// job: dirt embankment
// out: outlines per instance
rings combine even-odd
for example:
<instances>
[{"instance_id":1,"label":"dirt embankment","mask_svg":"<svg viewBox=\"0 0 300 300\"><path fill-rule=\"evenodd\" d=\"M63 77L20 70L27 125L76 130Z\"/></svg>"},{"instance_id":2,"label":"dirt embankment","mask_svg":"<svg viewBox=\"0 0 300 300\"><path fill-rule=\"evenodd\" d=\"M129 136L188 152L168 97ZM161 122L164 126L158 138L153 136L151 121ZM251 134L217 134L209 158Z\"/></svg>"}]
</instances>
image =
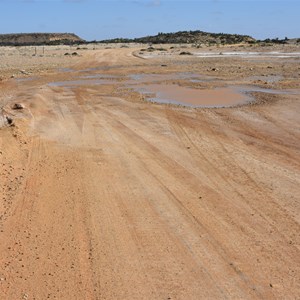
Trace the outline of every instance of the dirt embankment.
<instances>
[{"instance_id":1,"label":"dirt embankment","mask_svg":"<svg viewBox=\"0 0 300 300\"><path fill-rule=\"evenodd\" d=\"M19 46L38 45L42 45L59 44L63 43L67 44L80 43L85 41L73 33L20 33L18 34L0 34L0 46Z\"/></svg>"},{"instance_id":2,"label":"dirt embankment","mask_svg":"<svg viewBox=\"0 0 300 300\"><path fill-rule=\"evenodd\" d=\"M254 76L281 76L262 85L279 89L295 87L298 79L293 59L262 61L255 61L233 58L227 60L187 58L174 54L169 58L163 57L140 59L131 54L138 49L118 49L78 50L80 55L74 60L65 59L70 68L21 81L14 79L2 80L0 99L8 113L14 117L15 126L0 129L0 299L275 299L298 299L300 292L300 257L299 253L300 209L299 203L300 163L299 95L255 93L261 104L231 108L206 109L154 104L142 100L138 93L122 84L137 74L163 74L181 72L193 72L216 76L212 81L194 83L195 88L213 88L228 82L244 83L261 85ZM89 79L95 80L99 74L106 80L110 76L117 78L108 83L90 84ZM61 86L48 83L85 79L79 84ZM24 109L12 110L14 102L23 103ZM187 85L186 81L176 80L176 84Z\"/></svg>"}]
</instances>

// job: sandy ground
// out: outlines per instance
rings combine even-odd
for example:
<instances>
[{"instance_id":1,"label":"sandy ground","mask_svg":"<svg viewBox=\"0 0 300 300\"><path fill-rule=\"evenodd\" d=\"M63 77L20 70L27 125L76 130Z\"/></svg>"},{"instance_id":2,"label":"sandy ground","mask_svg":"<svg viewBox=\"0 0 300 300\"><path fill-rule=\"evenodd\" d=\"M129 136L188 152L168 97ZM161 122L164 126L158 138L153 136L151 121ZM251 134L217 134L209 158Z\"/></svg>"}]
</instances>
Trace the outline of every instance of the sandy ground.
<instances>
[{"instance_id":1,"label":"sandy ground","mask_svg":"<svg viewBox=\"0 0 300 300\"><path fill-rule=\"evenodd\" d=\"M51 57L33 57L23 60L16 54L7 54L20 49L2 49L6 65L1 64L0 101L3 113L12 117L16 126L0 128L0 299L284 299L299 299L300 295L300 192L300 103L299 94L281 94L253 93L257 102L238 107L213 109L184 107L149 103L137 92L122 84L130 74L167 74L179 72L191 72L216 77L212 82L194 83L195 88L210 88L233 84L248 84L276 89L299 89L299 58L248 59L244 58L200 58L175 55L158 55L148 59L140 58L140 48L100 49L77 50L80 55L68 58L63 54L74 50L54 49ZM71 87L48 85L53 82L75 79L82 75L99 74L122 76L117 82L96 85L82 84ZM15 103L24 103L25 109L17 111L10 108ZM176 84L186 86L188 82L177 79ZM26 74L15 70L25 70ZM18 80L22 76L28 80Z\"/></svg>"}]
</instances>

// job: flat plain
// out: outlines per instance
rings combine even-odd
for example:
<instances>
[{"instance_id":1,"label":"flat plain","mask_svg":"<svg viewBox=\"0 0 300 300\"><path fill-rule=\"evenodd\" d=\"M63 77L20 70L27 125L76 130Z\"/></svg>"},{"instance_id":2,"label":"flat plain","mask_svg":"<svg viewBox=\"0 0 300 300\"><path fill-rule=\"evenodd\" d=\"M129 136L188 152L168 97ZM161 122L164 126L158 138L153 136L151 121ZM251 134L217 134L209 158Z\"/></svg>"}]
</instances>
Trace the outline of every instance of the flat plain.
<instances>
[{"instance_id":1,"label":"flat plain","mask_svg":"<svg viewBox=\"0 0 300 300\"><path fill-rule=\"evenodd\" d=\"M194 48L177 45L154 46L154 50L142 45L90 45L77 47L0 47L0 106L2 115L0 133L0 299L278 299L299 299L300 295L300 119L300 46L251 47L247 46ZM175 104L167 98L175 89L181 97ZM217 102L212 105L202 102L206 94ZM13 126L4 126L8 115L13 121ZM15 103L23 104L23 109L12 109ZM195 91L202 95L198 102ZM191 92L193 101L188 103Z\"/></svg>"}]
</instances>

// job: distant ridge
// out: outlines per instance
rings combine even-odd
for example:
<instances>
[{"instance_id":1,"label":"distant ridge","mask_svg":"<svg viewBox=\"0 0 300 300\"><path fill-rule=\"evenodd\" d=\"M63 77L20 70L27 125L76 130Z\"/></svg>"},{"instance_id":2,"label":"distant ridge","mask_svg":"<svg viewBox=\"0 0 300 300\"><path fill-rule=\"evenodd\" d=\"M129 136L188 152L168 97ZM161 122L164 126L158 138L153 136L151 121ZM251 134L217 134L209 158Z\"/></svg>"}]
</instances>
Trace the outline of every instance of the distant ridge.
<instances>
[{"instance_id":1,"label":"distant ridge","mask_svg":"<svg viewBox=\"0 0 300 300\"><path fill-rule=\"evenodd\" d=\"M0 46L15 46L38 45L50 45L65 44L84 43L85 41L76 35L72 33L18 33L16 34L0 34Z\"/></svg>"},{"instance_id":2,"label":"distant ridge","mask_svg":"<svg viewBox=\"0 0 300 300\"><path fill-rule=\"evenodd\" d=\"M154 36L148 36L139 38L129 39L119 38L99 41L105 43L142 43L165 44L173 44L184 43L203 44L201 43L210 44L229 44L248 43L252 43L256 41L253 37L246 35L233 34L215 33L209 33L198 30L196 31L181 31L174 33L159 33Z\"/></svg>"}]
</instances>

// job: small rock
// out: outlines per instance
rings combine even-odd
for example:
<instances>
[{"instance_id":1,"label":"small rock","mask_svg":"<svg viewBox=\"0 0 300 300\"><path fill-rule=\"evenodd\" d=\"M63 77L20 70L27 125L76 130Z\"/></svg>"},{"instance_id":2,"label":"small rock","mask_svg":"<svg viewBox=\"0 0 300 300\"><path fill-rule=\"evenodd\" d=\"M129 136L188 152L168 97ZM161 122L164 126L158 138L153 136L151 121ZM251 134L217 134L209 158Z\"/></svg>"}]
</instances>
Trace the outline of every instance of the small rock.
<instances>
[{"instance_id":1,"label":"small rock","mask_svg":"<svg viewBox=\"0 0 300 300\"><path fill-rule=\"evenodd\" d=\"M193 54L187 51L182 51L182 53L181 51L179 55L191 55Z\"/></svg>"},{"instance_id":2,"label":"small rock","mask_svg":"<svg viewBox=\"0 0 300 300\"><path fill-rule=\"evenodd\" d=\"M19 110L24 109L24 105L20 103L15 103L12 107L12 109L17 110Z\"/></svg>"},{"instance_id":3,"label":"small rock","mask_svg":"<svg viewBox=\"0 0 300 300\"><path fill-rule=\"evenodd\" d=\"M5 116L6 120L8 124L8 125L12 125L13 123L13 119L11 117L7 116Z\"/></svg>"},{"instance_id":4,"label":"small rock","mask_svg":"<svg viewBox=\"0 0 300 300\"><path fill-rule=\"evenodd\" d=\"M29 75L29 73L24 70L20 70L20 74L21 73L25 75Z\"/></svg>"}]
</instances>

